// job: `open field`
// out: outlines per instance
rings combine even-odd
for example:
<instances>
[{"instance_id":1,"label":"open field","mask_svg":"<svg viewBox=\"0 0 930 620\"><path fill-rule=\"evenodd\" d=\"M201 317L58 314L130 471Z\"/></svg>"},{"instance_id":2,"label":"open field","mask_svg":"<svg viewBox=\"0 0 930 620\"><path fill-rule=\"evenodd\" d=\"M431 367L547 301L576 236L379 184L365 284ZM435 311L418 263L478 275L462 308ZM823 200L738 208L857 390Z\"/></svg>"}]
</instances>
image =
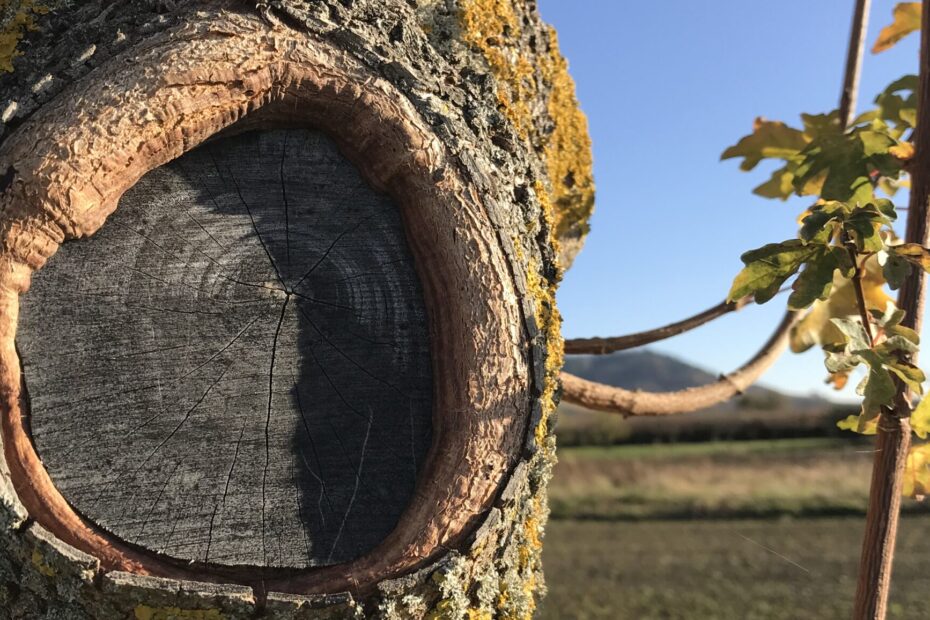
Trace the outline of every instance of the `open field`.
<instances>
[{"instance_id":1,"label":"open field","mask_svg":"<svg viewBox=\"0 0 930 620\"><path fill-rule=\"evenodd\" d=\"M844 439L810 438L789 440L563 448L550 492L553 514L545 539L544 564L550 594L541 606L542 619L712 619L731 620L828 619L849 617L868 489L871 444ZM908 511L900 535L890 618L930 619L930 516L925 505L907 500Z\"/></svg>"},{"instance_id":2,"label":"open field","mask_svg":"<svg viewBox=\"0 0 930 620\"><path fill-rule=\"evenodd\" d=\"M542 604L541 619L680 620L799 620L842 619L850 617L863 517L766 520L633 522L550 521L543 551L549 594ZM900 531L890 618L920 620L930 618L930 516L910 516L905 518Z\"/></svg>"},{"instance_id":3,"label":"open field","mask_svg":"<svg viewBox=\"0 0 930 620\"><path fill-rule=\"evenodd\" d=\"M559 450L559 463L549 492L553 518L612 520L618 519L759 517L863 514L867 501L871 460L870 443L851 439L808 438L802 439L564 448ZM908 510L927 510L924 505L907 501Z\"/></svg>"}]
</instances>

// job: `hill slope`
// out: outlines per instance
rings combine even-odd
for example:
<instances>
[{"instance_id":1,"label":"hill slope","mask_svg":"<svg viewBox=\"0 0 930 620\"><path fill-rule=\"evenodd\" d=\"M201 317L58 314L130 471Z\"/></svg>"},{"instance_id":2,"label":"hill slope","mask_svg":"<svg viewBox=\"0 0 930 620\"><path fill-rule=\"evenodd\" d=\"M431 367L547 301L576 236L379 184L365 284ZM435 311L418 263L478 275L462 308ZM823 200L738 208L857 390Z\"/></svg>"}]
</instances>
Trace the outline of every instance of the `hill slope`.
<instances>
[{"instance_id":1,"label":"hill slope","mask_svg":"<svg viewBox=\"0 0 930 620\"><path fill-rule=\"evenodd\" d=\"M753 386L743 395L715 407L686 415L662 418L638 418L625 420L616 414L592 412L580 407L564 404L560 406L557 431L562 445L599 444L660 441L813 436L835 435L835 421L848 413L844 408L817 397L801 397L788 395L762 386ZM586 355L566 357L565 370L583 378L619 387L652 391L672 391L705 384L717 379L716 375L670 356L648 350L640 350L601 356Z\"/></svg>"}]
</instances>

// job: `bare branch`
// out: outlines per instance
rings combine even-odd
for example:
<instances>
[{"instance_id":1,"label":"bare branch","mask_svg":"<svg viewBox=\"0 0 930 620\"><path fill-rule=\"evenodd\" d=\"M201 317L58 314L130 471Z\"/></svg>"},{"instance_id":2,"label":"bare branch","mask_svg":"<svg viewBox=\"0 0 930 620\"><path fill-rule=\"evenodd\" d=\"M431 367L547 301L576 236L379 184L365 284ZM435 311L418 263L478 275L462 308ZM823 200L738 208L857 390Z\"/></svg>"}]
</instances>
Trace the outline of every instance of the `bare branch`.
<instances>
[{"instance_id":1,"label":"bare branch","mask_svg":"<svg viewBox=\"0 0 930 620\"><path fill-rule=\"evenodd\" d=\"M789 311L764 346L745 364L736 370L707 385L670 392L649 392L628 390L586 380L564 372L560 375L564 386L562 400L594 410L618 413L624 416L660 416L692 412L718 404L741 393L755 382L776 360L787 346L789 332L800 316L796 312Z\"/></svg>"},{"instance_id":2,"label":"bare branch","mask_svg":"<svg viewBox=\"0 0 930 620\"><path fill-rule=\"evenodd\" d=\"M839 112L839 120L844 128L848 127L854 119L861 71L862 60L867 32L867 26L871 0L856 0L855 8L848 46L843 85L841 94Z\"/></svg>"},{"instance_id":3,"label":"bare branch","mask_svg":"<svg viewBox=\"0 0 930 620\"><path fill-rule=\"evenodd\" d=\"M645 345L687 332L724 315L739 310L752 301L752 297L748 296L734 302L722 302L710 308L683 320L650 330L616 337L599 337L570 339L565 341L565 354L607 354Z\"/></svg>"}]
</instances>

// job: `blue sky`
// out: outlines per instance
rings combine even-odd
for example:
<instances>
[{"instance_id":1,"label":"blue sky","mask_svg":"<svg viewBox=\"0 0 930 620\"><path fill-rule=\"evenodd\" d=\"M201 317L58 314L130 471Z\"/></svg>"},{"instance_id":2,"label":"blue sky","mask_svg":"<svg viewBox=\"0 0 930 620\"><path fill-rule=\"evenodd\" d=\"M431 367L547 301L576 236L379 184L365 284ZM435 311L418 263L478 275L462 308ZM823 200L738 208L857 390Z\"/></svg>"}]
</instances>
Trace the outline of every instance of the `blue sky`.
<instances>
[{"instance_id":1,"label":"blue sky","mask_svg":"<svg viewBox=\"0 0 930 620\"><path fill-rule=\"evenodd\" d=\"M634 2L611 0L538 0L543 18L557 28L582 107L588 116L594 148L597 205L586 247L566 275L558 296L566 337L624 334L678 320L721 301L740 266L739 255L747 249L796 236L795 216L808 205L800 200L784 203L755 197L750 190L769 177L764 164L751 173L739 172L736 160L719 162L720 152L750 131L755 116L797 124L799 112L820 113L837 107L854 0L787 0L756 2L741 0ZM731 371L750 357L766 339L784 310L784 295L760 307L753 306L690 333L652 346L715 372ZM856 398L850 388L839 394L825 387L821 352L811 351L802 355L787 354L763 377L763 383L793 393L817 393L834 398ZM917 71L917 38L914 34L890 51L877 55L866 52L859 107L861 111L892 79ZM883 25L890 23L894 0L874 0L869 26L869 48Z\"/></svg>"}]
</instances>

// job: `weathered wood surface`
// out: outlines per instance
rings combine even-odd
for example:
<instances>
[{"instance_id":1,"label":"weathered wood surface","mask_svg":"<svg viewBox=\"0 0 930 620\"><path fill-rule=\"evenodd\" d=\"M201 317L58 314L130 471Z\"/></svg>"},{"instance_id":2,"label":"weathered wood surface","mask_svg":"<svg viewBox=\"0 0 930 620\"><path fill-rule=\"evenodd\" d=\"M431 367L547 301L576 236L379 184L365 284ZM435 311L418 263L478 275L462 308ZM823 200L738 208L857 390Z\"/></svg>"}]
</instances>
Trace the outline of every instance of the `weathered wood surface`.
<instances>
[{"instance_id":1,"label":"weathered wood surface","mask_svg":"<svg viewBox=\"0 0 930 620\"><path fill-rule=\"evenodd\" d=\"M297 129L253 132L214 141L152 172L123 196L118 209L93 238L66 243L34 280L31 290L23 297L17 340L29 393L32 432L36 447L57 487L79 512L122 539L178 559L232 565L299 567L332 564L358 557L387 537L410 498L430 440L431 374L424 304L397 210L389 199L372 191L323 133Z\"/></svg>"}]
</instances>

